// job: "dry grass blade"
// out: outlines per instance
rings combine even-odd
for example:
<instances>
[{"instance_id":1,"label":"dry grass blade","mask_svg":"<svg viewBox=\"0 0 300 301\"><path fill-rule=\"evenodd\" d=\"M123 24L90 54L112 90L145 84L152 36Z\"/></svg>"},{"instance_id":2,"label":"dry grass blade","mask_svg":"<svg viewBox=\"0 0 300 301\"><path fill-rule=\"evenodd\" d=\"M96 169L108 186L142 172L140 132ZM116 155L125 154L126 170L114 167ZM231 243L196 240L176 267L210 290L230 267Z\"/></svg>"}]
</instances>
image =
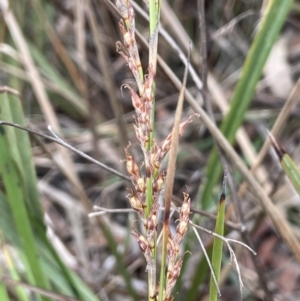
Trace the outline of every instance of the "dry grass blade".
<instances>
[{"instance_id":1,"label":"dry grass blade","mask_svg":"<svg viewBox=\"0 0 300 301\"><path fill-rule=\"evenodd\" d=\"M165 208L163 222L163 227L162 252L162 256L160 278L160 292L159 294L160 300L163 300L163 295L165 276L165 268L167 252L167 245L169 233L169 228L170 210L172 198L174 181L176 165L177 152L179 136L179 129L182 112L183 105L184 101L184 93L186 85L188 70L188 65L186 65L182 87L180 93L176 110L174 123L172 133L173 133L168 164L166 181L165 184L165 189L164 200Z\"/></svg>"},{"instance_id":2,"label":"dry grass blade","mask_svg":"<svg viewBox=\"0 0 300 301\"><path fill-rule=\"evenodd\" d=\"M286 174L289 178L295 189L298 193L300 196L300 171L297 165L296 164L288 154L282 147L273 135L269 132L268 132L271 142L277 154L280 161L282 167Z\"/></svg>"},{"instance_id":3,"label":"dry grass blade","mask_svg":"<svg viewBox=\"0 0 300 301\"><path fill-rule=\"evenodd\" d=\"M270 132L271 132L272 135L276 136L280 131L298 102L300 99L299 94L300 96L300 80L299 78L290 94L287 100L281 110ZM268 139L266 139L258 155L257 156L256 160L251 169L251 172L254 173L261 163L266 155L268 151L271 144L271 141ZM239 191L239 195L243 195L246 190L248 184L244 183L241 187Z\"/></svg>"}]
</instances>

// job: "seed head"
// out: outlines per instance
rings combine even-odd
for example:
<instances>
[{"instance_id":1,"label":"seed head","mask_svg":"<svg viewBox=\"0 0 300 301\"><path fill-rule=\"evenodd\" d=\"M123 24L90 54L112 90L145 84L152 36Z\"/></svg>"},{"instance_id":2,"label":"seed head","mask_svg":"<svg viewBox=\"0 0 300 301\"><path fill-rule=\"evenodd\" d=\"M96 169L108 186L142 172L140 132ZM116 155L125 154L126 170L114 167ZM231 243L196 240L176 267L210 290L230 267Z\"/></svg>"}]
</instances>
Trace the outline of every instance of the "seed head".
<instances>
[{"instance_id":1,"label":"seed head","mask_svg":"<svg viewBox=\"0 0 300 301\"><path fill-rule=\"evenodd\" d=\"M127 199L129 200L131 207L135 210L140 214L142 214L144 210L144 205L139 199L136 193L132 190L131 191L131 192L128 196L127 194Z\"/></svg>"},{"instance_id":2,"label":"seed head","mask_svg":"<svg viewBox=\"0 0 300 301\"><path fill-rule=\"evenodd\" d=\"M129 174L131 175L132 179L136 181L140 176L139 171L139 169L136 163L131 155L129 155L128 150L129 146L130 148L130 143L125 150L126 156L126 167Z\"/></svg>"},{"instance_id":3,"label":"seed head","mask_svg":"<svg viewBox=\"0 0 300 301\"><path fill-rule=\"evenodd\" d=\"M156 193L162 190L165 180L166 175L165 171L164 171L160 172L160 173L155 180L153 184L153 192Z\"/></svg>"},{"instance_id":4,"label":"seed head","mask_svg":"<svg viewBox=\"0 0 300 301\"><path fill-rule=\"evenodd\" d=\"M144 256L149 256L151 253L150 247L148 242L146 238L141 234L136 231L131 231L131 233L136 239L142 252L146 255Z\"/></svg>"},{"instance_id":5,"label":"seed head","mask_svg":"<svg viewBox=\"0 0 300 301\"><path fill-rule=\"evenodd\" d=\"M137 182L136 188L138 192L144 193L146 189L146 186L145 179L146 178L142 177L138 179Z\"/></svg>"},{"instance_id":6,"label":"seed head","mask_svg":"<svg viewBox=\"0 0 300 301\"><path fill-rule=\"evenodd\" d=\"M175 262L179 250L178 245L175 241L171 233L169 232L167 247L167 253L169 262L169 266L174 264L173 263Z\"/></svg>"}]
</instances>

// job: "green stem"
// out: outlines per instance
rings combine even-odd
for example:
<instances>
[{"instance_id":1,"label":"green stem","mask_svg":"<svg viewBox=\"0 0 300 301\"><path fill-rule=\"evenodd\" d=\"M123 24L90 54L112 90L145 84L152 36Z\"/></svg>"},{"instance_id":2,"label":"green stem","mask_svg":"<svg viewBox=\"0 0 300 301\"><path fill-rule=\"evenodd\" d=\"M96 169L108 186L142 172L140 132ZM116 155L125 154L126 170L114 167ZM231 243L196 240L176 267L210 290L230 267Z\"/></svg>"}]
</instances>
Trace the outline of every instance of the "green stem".
<instances>
[{"instance_id":1,"label":"green stem","mask_svg":"<svg viewBox=\"0 0 300 301\"><path fill-rule=\"evenodd\" d=\"M156 1L154 0L150 0L149 3L149 26L150 36L152 35L155 30L157 22L157 12Z\"/></svg>"},{"instance_id":2,"label":"green stem","mask_svg":"<svg viewBox=\"0 0 300 301\"><path fill-rule=\"evenodd\" d=\"M216 237L215 236L213 244L212 261L212 267L216 277L216 280L219 281L220 277L221 264L222 260L223 246L223 241ZM224 227L225 205L225 190L224 188L220 198L216 223L215 230L216 233L222 236L224 235ZM210 280L209 301L217 301L218 297L218 288L217 288L212 276L211 276Z\"/></svg>"},{"instance_id":3,"label":"green stem","mask_svg":"<svg viewBox=\"0 0 300 301\"><path fill-rule=\"evenodd\" d=\"M160 274L159 293L159 301L163 301L164 292L166 279L166 273L165 269L166 269L167 258L166 253L167 255L167 248L168 230L169 230L164 224L163 229L163 233L162 250L161 267Z\"/></svg>"},{"instance_id":4,"label":"green stem","mask_svg":"<svg viewBox=\"0 0 300 301\"><path fill-rule=\"evenodd\" d=\"M149 216L152 205L152 198L153 188L152 184L153 180L152 182L152 177L150 176L151 177L147 177L147 184L146 197L147 205L146 209L145 216L147 219Z\"/></svg>"},{"instance_id":5,"label":"green stem","mask_svg":"<svg viewBox=\"0 0 300 301\"><path fill-rule=\"evenodd\" d=\"M155 33L158 27L159 22L160 4L160 0L149 0L149 30L150 40L155 40L156 42L152 44L152 46L149 52L149 68L150 72L154 72L156 75L157 51L157 35L155 39L155 34L158 35L158 32ZM156 87L155 82L153 82L152 91L153 91L151 100L152 104L151 117L151 126L150 124L151 131L149 134L148 152L154 145L154 132L155 110L155 95ZM149 217L150 212L153 202L153 185L154 175L148 175L147 178L147 193L146 200L147 198L146 218ZM152 273L148 273L148 282L149 286L148 291L148 301L155 301L156 297L150 295L150 291L153 291L153 288L149 289L151 284L156 283L156 278L154 282L150 277L156 277ZM152 255L156 265L156 257L157 249L156 251L157 233L155 236L154 247Z\"/></svg>"}]
</instances>

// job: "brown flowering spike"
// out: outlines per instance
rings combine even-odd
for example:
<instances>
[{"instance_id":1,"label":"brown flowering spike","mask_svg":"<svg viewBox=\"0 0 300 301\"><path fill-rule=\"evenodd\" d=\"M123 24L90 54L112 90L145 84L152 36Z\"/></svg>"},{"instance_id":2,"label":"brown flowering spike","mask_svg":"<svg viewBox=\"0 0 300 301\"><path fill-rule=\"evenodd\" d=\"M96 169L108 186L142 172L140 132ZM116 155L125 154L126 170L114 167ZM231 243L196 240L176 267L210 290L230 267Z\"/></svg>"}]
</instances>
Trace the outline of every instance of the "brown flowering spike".
<instances>
[{"instance_id":1,"label":"brown flowering spike","mask_svg":"<svg viewBox=\"0 0 300 301\"><path fill-rule=\"evenodd\" d=\"M125 150L126 156L126 167L128 172L131 176L134 181L137 181L138 178L140 178L139 169L136 163L131 155L129 155L128 150L131 144L129 144Z\"/></svg>"},{"instance_id":2,"label":"brown flowering spike","mask_svg":"<svg viewBox=\"0 0 300 301\"><path fill-rule=\"evenodd\" d=\"M152 168L154 169L152 170L159 170L161 161L158 161L159 156L158 153L160 150L156 143L154 143L154 145L152 149L151 156L151 160L150 160Z\"/></svg>"},{"instance_id":3,"label":"brown flowering spike","mask_svg":"<svg viewBox=\"0 0 300 301\"><path fill-rule=\"evenodd\" d=\"M173 263L175 262L179 250L178 245L175 241L171 233L169 232L167 247L167 253L169 262L169 266L174 264Z\"/></svg>"},{"instance_id":4,"label":"brown flowering spike","mask_svg":"<svg viewBox=\"0 0 300 301\"><path fill-rule=\"evenodd\" d=\"M189 194L184 192L183 195L184 195L184 199L183 203L181 207L180 214L180 219L187 219L189 218L190 208L190 204L191 200L190 199Z\"/></svg>"},{"instance_id":5,"label":"brown flowering spike","mask_svg":"<svg viewBox=\"0 0 300 301\"><path fill-rule=\"evenodd\" d=\"M162 142L155 155L155 159L153 159L153 162L160 162L162 161L170 149L173 133L170 133L164 141ZM179 134L182 135L187 124L191 122L194 115L195 116L200 116L197 114L193 114L185 121L180 124L179 129ZM157 164L159 163L155 163Z\"/></svg>"},{"instance_id":6,"label":"brown flowering spike","mask_svg":"<svg viewBox=\"0 0 300 301\"><path fill-rule=\"evenodd\" d=\"M144 256L150 256L151 252L149 244L147 240L143 235L139 233L135 230L133 231L131 231L131 233L136 239L142 252L146 255Z\"/></svg>"},{"instance_id":7,"label":"brown flowering spike","mask_svg":"<svg viewBox=\"0 0 300 301\"><path fill-rule=\"evenodd\" d=\"M127 63L133 74L137 83L139 89L140 95L142 95L143 87L143 78L142 73L143 75L140 59L138 49L135 37L135 16L133 8L130 3L130 1L119 1L118 6L122 10L121 14L124 20L120 20L119 24L120 30L123 35L124 40L124 44L127 50L128 55L127 59L121 52L121 55L126 59ZM125 21L125 25L124 22Z\"/></svg>"},{"instance_id":8,"label":"brown flowering spike","mask_svg":"<svg viewBox=\"0 0 300 301\"><path fill-rule=\"evenodd\" d=\"M166 171L162 170L154 181L153 186L153 192L156 193L162 190L165 180L166 175Z\"/></svg>"},{"instance_id":9,"label":"brown flowering spike","mask_svg":"<svg viewBox=\"0 0 300 301\"><path fill-rule=\"evenodd\" d=\"M171 293L172 290L177 280L180 275L180 273L182 266L183 260L181 257L172 268L173 269L168 269L167 282L166 289L166 294L165 292L166 299L164 300L172 300Z\"/></svg>"},{"instance_id":10,"label":"brown flowering spike","mask_svg":"<svg viewBox=\"0 0 300 301\"><path fill-rule=\"evenodd\" d=\"M138 141L142 148L143 148L143 146L147 143L149 139L148 134L146 137L139 126L135 125L133 125L136 135L136 137Z\"/></svg>"},{"instance_id":11,"label":"brown flowering spike","mask_svg":"<svg viewBox=\"0 0 300 301\"><path fill-rule=\"evenodd\" d=\"M127 32L126 27L125 29L124 21L121 19L119 22L119 27L122 34L123 35L125 35ZM126 42L125 45L126 47Z\"/></svg>"},{"instance_id":12,"label":"brown flowering spike","mask_svg":"<svg viewBox=\"0 0 300 301\"><path fill-rule=\"evenodd\" d=\"M172 136L172 133L170 133L167 137L162 143L160 147L159 158L157 158L161 161L169 150L170 148Z\"/></svg>"},{"instance_id":13,"label":"brown flowering spike","mask_svg":"<svg viewBox=\"0 0 300 301\"><path fill-rule=\"evenodd\" d=\"M157 219L157 213L159 206L157 203L153 205L150 213L149 216L145 222L145 224L144 225L147 232L147 235L148 241L152 240L154 244L154 239L155 233L157 229L158 220ZM153 243L153 247L154 249L154 245Z\"/></svg>"},{"instance_id":14,"label":"brown flowering spike","mask_svg":"<svg viewBox=\"0 0 300 301\"><path fill-rule=\"evenodd\" d=\"M129 32L125 32L123 35L124 40L124 44L126 48L127 48L129 53L130 53L130 49L132 46L132 40L130 36Z\"/></svg>"},{"instance_id":15,"label":"brown flowering spike","mask_svg":"<svg viewBox=\"0 0 300 301\"><path fill-rule=\"evenodd\" d=\"M179 222L176 228L176 236L175 240L178 245L180 245L185 234L186 234L188 227L189 223L190 205L190 199L188 194L186 193L184 193L184 200L180 211Z\"/></svg>"},{"instance_id":16,"label":"brown flowering spike","mask_svg":"<svg viewBox=\"0 0 300 301\"><path fill-rule=\"evenodd\" d=\"M182 135L187 125L188 124L192 122L192 118L195 116L199 116L199 114L194 114L192 115L185 121L180 124L179 129L179 134Z\"/></svg>"},{"instance_id":17,"label":"brown flowering spike","mask_svg":"<svg viewBox=\"0 0 300 301\"><path fill-rule=\"evenodd\" d=\"M121 87L121 89L125 88L129 89L131 96L132 103L134 108L135 108L137 115L141 113L140 110L142 108L143 104L140 98L134 90L127 84L123 84Z\"/></svg>"},{"instance_id":18,"label":"brown flowering spike","mask_svg":"<svg viewBox=\"0 0 300 301\"><path fill-rule=\"evenodd\" d=\"M159 158L157 159L161 161L165 156L170 149L173 133L170 133L167 137L162 143L160 146Z\"/></svg>"},{"instance_id":19,"label":"brown flowering spike","mask_svg":"<svg viewBox=\"0 0 300 301\"><path fill-rule=\"evenodd\" d=\"M172 268L173 269L168 269L168 278L176 281L178 278L180 274L180 272L183 262L183 258L180 258L175 264Z\"/></svg>"},{"instance_id":20,"label":"brown flowering spike","mask_svg":"<svg viewBox=\"0 0 300 301\"><path fill-rule=\"evenodd\" d=\"M131 190L129 195L127 195L127 199L128 199L132 208L140 214L142 214L144 210L145 204L142 203L135 192L132 190Z\"/></svg>"},{"instance_id":21,"label":"brown flowering spike","mask_svg":"<svg viewBox=\"0 0 300 301\"><path fill-rule=\"evenodd\" d=\"M144 83L144 89L142 97L145 102L149 102L152 101L153 97L152 98L153 92L153 85L154 79L155 73L154 75L153 69L150 65L148 74Z\"/></svg>"},{"instance_id":22,"label":"brown flowering spike","mask_svg":"<svg viewBox=\"0 0 300 301\"><path fill-rule=\"evenodd\" d=\"M132 72L135 79L136 80L139 91L142 91L143 82L140 76L139 70L141 67L140 63L138 63L133 59L135 58L129 57L127 62L129 67Z\"/></svg>"},{"instance_id":23,"label":"brown flowering spike","mask_svg":"<svg viewBox=\"0 0 300 301\"><path fill-rule=\"evenodd\" d=\"M188 223L189 225L188 221L183 221L185 220L181 221L180 221L176 228L176 239L175 237L176 244L180 245L184 236L185 235L188 228Z\"/></svg>"},{"instance_id":24,"label":"brown flowering spike","mask_svg":"<svg viewBox=\"0 0 300 301\"><path fill-rule=\"evenodd\" d=\"M146 189L146 184L145 179L146 178L142 177L138 179L136 183L136 188L138 192L144 193Z\"/></svg>"},{"instance_id":25,"label":"brown flowering spike","mask_svg":"<svg viewBox=\"0 0 300 301\"><path fill-rule=\"evenodd\" d=\"M142 104L143 104L141 108L141 114L136 116L139 120L139 123L143 126L147 128L148 131L150 127L150 118L149 114L151 111L151 107L153 106L149 103L145 102L143 98L142 99Z\"/></svg>"},{"instance_id":26,"label":"brown flowering spike","mask_svg":"<svg viewBox=\"0 0 300 301\"><path fill-rule=\"evenodd\" d=\"M116 43L116 52L120 54L125 60L129 65L129 58L127 54L126 55L127 51L123 48L125 47L120 43L122 42L118 41Z\"/></svg>"},{"instance_id":27,"label":"brown flowering spike","mask_svg":"<svg viewBox=\"0 0 300 301\"><path fill-rule=\"evenodd\" d=\"M128 5L128 14L130 26L129 28L130 30L134 30L135 28L135 15L134 10L130 2L131 1L127 1Z\"/></svg>"}]
</instances>

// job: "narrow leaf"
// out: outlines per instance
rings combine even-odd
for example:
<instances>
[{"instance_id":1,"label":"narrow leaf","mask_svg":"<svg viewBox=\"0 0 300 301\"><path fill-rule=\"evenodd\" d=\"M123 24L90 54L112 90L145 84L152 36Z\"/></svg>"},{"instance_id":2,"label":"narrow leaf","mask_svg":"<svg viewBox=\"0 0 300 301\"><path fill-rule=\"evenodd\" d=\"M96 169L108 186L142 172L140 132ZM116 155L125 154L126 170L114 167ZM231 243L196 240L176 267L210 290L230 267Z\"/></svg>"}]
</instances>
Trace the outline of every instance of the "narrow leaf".
<instances>
[{"instance_id":1,"label":"narrow leaf","mask_svg":"<svg viewBox=\"0 0 300 301\"><path fill-rule=\"evenodd\" d=\"M212 256L212 261L211 259L213 269L216 277L216 280L219 281L220 275L223 247L223 241L216 237L214 237ZM224 232L224 225L225 207L225 203L226 197L225 193L226 177L226 173L225 173L223 182L223 186L218 207L217 220L216 219L215 233L219 234L219 235L223 236ZM211 275L210 281L210 285L209 300L212 301L216 301L218 297L219 291L215 284L213 277Z\"/></svg>"},{"instance_id":2,"label":"narrow leaf","mask_svg":"<svg viewBox=\"0 0 300 301\"><path fill-rule=\"evenodd\" d=\"M300 196L300 170L292 159L281 146L275 138L270 132L269 135L271 142L278 156L282 167L288 177L293 185L295 189L298 193Z\"/></svg>"},{"instance_id":3,"label":"narrow leaf","mask_svg":"<svg viewBox=\"0 0 300 301\"><path fill-rule=\"evenodd\" d=\"M15 141L16 137L14 131L8 131L4 126L0 126L0 148L1 152L0 161L0 172L3 179L4 185L8 200L10 205L17 231L21 239L22 245L32 274L34 279L34 284L46 289L49 288L49 284L42 269L39 256L37 249L33 231L26 207L24 188L25 183L22 173L20 155L18 155L17 142L13 148L11 148L10 141ZM0 119L5 119L12 120L10 109L10 103L9 95L5 92L0 94Z\"/></svg>"}]
</instances>

